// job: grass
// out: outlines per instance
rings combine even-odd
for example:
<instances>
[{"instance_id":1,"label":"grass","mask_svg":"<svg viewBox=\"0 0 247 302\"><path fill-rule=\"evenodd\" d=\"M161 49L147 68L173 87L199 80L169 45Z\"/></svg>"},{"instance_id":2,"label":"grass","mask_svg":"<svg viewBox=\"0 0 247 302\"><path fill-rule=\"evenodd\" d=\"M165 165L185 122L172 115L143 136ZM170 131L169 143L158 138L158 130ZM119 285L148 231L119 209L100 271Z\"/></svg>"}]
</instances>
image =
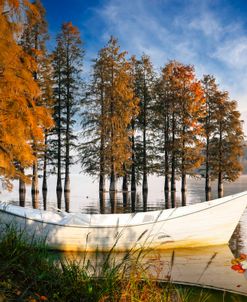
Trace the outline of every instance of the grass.
<instances>
[{"instance_id":1,"label":"grass","mask_svg":"<svg viewBox=\"0 0 247 302\"><path fill-rule=\"evenodd\" d=\"M104 258L100 257L96 252L94 262L85 257L79 261L57 258L57 254L49 252L44 243L35 241L35 238L28 238L24 231L19 231L12 225L5 225L1 232L0 245L0 302L7 301L26 301L33 302L37 301L94 302L182 302L240 301L242 300L229 300L226 296L214 299L212 291L174 285L170 282L166 283L157 282L159 272L157 269L157 276L150 275L146 267L140 264L140 259L142 252L133 258L131 253L126 253L124 257L120 260L116 261L112 253L105 254Z\"/></svg>"}]
</instances>

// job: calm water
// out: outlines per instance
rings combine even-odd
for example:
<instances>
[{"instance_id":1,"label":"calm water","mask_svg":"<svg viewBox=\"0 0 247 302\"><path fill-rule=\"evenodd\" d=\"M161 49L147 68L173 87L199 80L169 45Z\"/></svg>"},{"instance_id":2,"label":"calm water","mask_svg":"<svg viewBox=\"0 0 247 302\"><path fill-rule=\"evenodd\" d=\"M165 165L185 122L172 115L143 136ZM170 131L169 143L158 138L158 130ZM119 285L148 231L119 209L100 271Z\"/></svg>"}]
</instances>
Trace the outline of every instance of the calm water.
<instances>
[{"instance_id":1,"label":"calm water","mask_svg":"<svg viewBox=\"0 0 247 302\"><path fill-rule=\"evenodd\" d=\"M94 181L88 177L78 174L71 174L71 195L70 212L97 213L125 212L146 211L168 208L174 206L179 206L192 204L205 201L204 183L204 179L188 179L188 190L186 196L181 196L180 189L180 182L177 183L177 192L173 195L165 196L163 189L163 178L149 177L149 188L148 195L143 197L140 190L135 194L118 192L110 198L109 193L105 193L103 197L99 198L97 181ZM247 208L231 239L229 246L182 250L176 251L174 265L172 272L172 281L187 284L195 284L203 286L219 288L241 293L247 295L247 277L231 270L231 259L241 253L247 253ZM171 251L164 251L157 256L149 255L147 261L158 259L159 265L162 269L161 279L165 279L169 270L169 259L171 259ZM243 175L235 183L225 184L224 189L224 196L229 195L247 190L247 175ZM47 209L56 208L56 196L55 187L56 181L55 177L50 177L48 185ZM12 192L3 191L0 196L1 200L7 200L18 204L18 187L16 183ZM27 188L26 206L31 206L31 200L30 187ZM217 198L216 184L214 184L212 192L212 199ZM40 194L40 208L43 208L42 194ZM118 187L121 188L120 182Z\"/></svg>"}]
</instances>

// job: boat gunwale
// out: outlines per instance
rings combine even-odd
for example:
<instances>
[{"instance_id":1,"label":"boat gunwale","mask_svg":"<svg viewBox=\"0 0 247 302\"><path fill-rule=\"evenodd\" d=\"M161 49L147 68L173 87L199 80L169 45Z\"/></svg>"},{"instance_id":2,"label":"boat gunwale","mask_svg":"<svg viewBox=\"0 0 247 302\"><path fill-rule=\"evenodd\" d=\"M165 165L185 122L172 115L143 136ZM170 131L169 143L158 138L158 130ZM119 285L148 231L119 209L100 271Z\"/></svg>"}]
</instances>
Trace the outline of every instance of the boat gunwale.
<instances>
[{"instance_id":1,"label":"boat gunwale","mask_svg":"<svg viewBox=\"0 0 247 302\"><path fill-rule=\"evenodd\" d=\"M153 224L165 222L171 220L176 219L195 214L208 210L212 208L220 206L242 197L246 195L247 197L247 191L239 193L238 192L236 197L233 198L231 197L235 195L225 196L228 197L226 201L224 201L211 205L210 204L210 203L215 202L221 198L205 202L209 204L208 205L207 207L193 212L183 214L179 216L173 217L169 217L165 219L161 220L157 220L160 216L162 212L168 210L166 209L156 211L159 213L154 221L150 222L145 222L137 224L125 224L105 225L93 225L87 224L89 225L71 224L65 224L52 222L29 217L7 211L7 206L6 209L0 209L0 212L28 220L41 223L44 224L48 224L63 227L81 228L85 229L96 228L106 229L106 228L133 227L141 226L146 225L153 225ZM155 212L155 211L151 211L147 212L135 212L132 218L138 213L143 213L143 214ZM119 215L129 215L129 213L123 213ZM177 206L171 214L173 214L178 207ZM196 204L191 204L193 205L189 205L187 206L192 206ZM19 206L13 205L11 205L17 207ZM88 214L91 215L96 215L94 214ZM104 214L98 214L101 215L106 215ZM130 218L129 222L130 220L131 222L131 216ZM113 215L115 214L110 214Z\"/></svg>"}]
</instances>

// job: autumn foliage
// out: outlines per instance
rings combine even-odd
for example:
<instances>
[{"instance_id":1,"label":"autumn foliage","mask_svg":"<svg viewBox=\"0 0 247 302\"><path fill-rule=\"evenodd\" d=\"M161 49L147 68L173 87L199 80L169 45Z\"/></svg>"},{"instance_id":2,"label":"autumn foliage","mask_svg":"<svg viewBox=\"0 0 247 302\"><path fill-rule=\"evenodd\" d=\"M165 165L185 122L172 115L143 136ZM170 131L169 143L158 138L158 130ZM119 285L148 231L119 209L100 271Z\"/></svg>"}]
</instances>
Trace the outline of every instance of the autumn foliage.
<instances>
[{"instance_id":1,"label":"autumn foliage","mask_svg":"<svg viewBox=\"0 0 247 302\"><path fill-rule=\"evenodd\" d=\"M49 112L42 106L38 106L37 101L40 95L40 90L38 85L33 78L33 74L37 67L36 62L17 44L16 37L18 33L15 23L12 22L13 16L10 20L9 13L5 13L3 4L0 7L0 71L0 173L5 181L18 177L25 177L20 171L19 166L25 168L30 167L35 159L30 141L34 137L39 141L43 141L43 129L51 126L52 122ZM10 12L17 16L23 13L23 7L26 8L28 3L22 2L21 8L19 1L5 1L4 3L14 10Z\"/></svg>"}]
</instances>

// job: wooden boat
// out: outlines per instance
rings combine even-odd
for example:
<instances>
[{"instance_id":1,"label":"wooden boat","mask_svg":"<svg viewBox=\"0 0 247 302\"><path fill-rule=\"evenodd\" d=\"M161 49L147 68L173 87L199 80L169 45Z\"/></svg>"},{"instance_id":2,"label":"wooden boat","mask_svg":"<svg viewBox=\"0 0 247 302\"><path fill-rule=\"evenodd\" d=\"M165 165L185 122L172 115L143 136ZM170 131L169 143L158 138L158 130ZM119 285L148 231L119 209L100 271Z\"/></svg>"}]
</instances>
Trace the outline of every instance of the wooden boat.
<instances>
[{"instance_id":1,"label":"wooden boat","mask_svg":"<svg viewBox=\"0 0 247 302\"><path fill-rule=\"evenodd\" d=\"M67 251L108 251L112 249L119 251L133 250L141 248L149 249L165 249L194 247L227 244L235 229L247 205L247 191L241 193L210 201L182 207L163 210L139 213L123 214L90 214L53 212L21 207L4 203L0 203L0 222L4 224L9 223L15 223L20 229L24 229L27 233L40 239L46 240L47 245L52 249Z\"/></svg>"}]
</instances>

